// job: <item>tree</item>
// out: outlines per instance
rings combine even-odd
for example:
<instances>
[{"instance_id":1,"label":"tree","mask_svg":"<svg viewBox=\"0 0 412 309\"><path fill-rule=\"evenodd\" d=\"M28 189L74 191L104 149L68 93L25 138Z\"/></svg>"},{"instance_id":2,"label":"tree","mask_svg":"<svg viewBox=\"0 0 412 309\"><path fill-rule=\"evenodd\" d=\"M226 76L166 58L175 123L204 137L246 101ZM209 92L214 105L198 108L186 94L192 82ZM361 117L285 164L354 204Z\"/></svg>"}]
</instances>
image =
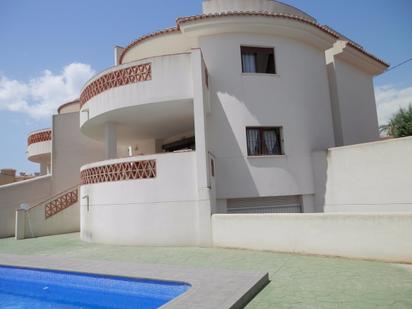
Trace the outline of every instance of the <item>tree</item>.
<instances>
[{"instance_id":1,"label":"tree","mask_svg":"<svg viewBox=\"0 0 412 309\"><path fill-rule=\"evenodd\" d=\"M380 132L385 133L390 136L398 138L399 137L412 136L412 104L410 104L408 108L404 109L402 108L394 115L392 117L387 125L380 126Z\"/></svg>"}]
</instances>

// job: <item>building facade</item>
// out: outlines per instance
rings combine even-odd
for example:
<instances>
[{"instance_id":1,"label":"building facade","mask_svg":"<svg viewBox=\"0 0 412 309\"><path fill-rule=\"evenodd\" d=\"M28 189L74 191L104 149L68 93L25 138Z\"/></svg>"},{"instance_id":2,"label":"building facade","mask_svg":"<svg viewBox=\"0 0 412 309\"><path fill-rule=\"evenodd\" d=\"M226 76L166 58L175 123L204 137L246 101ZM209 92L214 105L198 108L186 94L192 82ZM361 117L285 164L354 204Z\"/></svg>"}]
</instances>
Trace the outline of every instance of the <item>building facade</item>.
<instances>
[{"instance_id":1,"label":"building facade","mask_svg":"<svg viewBox=\"0 0 412 309\"><path fill-rule=\"evenodd\" d=\"M362 47L294 7L271 0L204 0L202 15L178 18L175 27L156 32L138 39L126 47L115 47L115 66L97 74L82 89L80 99L80 129L85 136L103 143L105 160L85 165L81 168L81 236L84 240L111 243L156 245L207 245L211 243L210 218L213 213L314 212L323 211L319 196L323 192L315 174L314 153L334 147L378 140L378 127L372 78L389 67L386 63L365 51Z\"/></svg>"},{"instance_id":2,"label":"building facade","mask_svg":"<svg viewBox=\"0 0 412 309\"><path fill-rule=\"evenodd\" d=\"M27 159L40 164L40 177L10 185L0 186L0 238L16 234L20 238L78 231L84 241L133 245L187 245L208 246L212 244L211 215L222 213L302 213L321 212L342 201L333 194L341 184L335 175L327 193L326 149L376 141L379 137L372 77L383 72L389 65L332 29L318 23L315 18L291 6L273 0L203 0L203 14L178 18L176 26L141 37L125 47L115 47L115 65L97 74L84 85L79 100L63 104L53 118L53 128L29 133ZM22 204L24 212L16 213Z\"/></svg>"}]
</instances>

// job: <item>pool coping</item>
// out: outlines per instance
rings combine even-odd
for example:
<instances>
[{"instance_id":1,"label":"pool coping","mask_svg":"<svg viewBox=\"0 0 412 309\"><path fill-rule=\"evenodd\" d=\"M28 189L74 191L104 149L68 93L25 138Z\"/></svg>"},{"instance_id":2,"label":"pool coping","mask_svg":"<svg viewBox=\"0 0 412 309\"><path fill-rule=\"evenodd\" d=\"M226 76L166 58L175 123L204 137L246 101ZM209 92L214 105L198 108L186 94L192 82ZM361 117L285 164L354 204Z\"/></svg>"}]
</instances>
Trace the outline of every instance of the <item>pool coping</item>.
<instances>
[{"instance_id":1,"label":"pool coping","mask_svg":"<svg viewBox=\"0 0 412 309\"><path fill-rule=\"evenodd\" d=\"M117 262L97 260L70 259L63 257L36 255L32 256L0 254L0 265L50 270L74 272L98 275L106 275L140 279L148 279L164 281L172 281L191 284L191 288L170 302L160 308L165 309L189 308L208 309L233 309L242 308L269 283L268 273L252 271L242 271L214 268L198 268L159 264L142 264L126 262Z\"/></svg>"}]
</instances>

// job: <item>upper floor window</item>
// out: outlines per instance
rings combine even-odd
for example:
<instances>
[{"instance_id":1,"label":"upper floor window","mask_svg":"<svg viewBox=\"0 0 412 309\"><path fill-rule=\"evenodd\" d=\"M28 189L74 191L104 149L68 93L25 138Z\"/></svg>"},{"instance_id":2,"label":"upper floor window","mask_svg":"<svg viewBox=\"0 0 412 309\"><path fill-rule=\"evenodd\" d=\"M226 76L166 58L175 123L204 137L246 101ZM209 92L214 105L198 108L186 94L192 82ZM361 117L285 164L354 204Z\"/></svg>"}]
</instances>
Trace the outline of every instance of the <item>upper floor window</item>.
<instances>
[{"instance_id":1,"label":"upper floor window","mask_svg":"<svg viewBox=\"0 0 412 309\"><path fill-rule=\"evenodd\" d=\"M277 155L283 155L282 142L282 127L246 127L247 146L248 156L254 156Z\"/></svg>"},{"instance_id":2,"label":"upper floor window","mask_svg":"<svg viewBox=\"0 0 412 309\"><path fill-rule=\"evenodd\" d=\"M274 53L274 48L270 48L252 47L241 46L242 68L242 73L257 73L276 74L275 58Z\"/></svg>"}]
</instances>

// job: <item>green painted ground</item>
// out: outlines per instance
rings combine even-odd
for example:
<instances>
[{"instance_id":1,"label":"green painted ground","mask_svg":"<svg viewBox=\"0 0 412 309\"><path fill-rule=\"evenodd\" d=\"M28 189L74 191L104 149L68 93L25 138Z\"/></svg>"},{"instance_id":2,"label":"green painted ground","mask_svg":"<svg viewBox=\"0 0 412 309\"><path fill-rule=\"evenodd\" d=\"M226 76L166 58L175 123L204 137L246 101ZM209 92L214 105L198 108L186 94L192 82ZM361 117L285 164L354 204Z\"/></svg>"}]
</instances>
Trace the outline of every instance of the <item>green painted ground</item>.
<instances>
[{"instance_id":1,"label":"green painted ground","mask_svg":"<svg viewBox=\"0 0 412 309\"><path fill-rule=\"evenodd\" d=\"M91 244L80 242L78 233L18 241L11 239L0 239L0 253L30 255L62 256L70 258L138 262L155 264L184 265L198 267L209 267L231 269L267 271L270 275L271 283L249 304L247 308L386 308L412 308L412 271L400 266L375 262L344 259L259 252L242 250L190 248L153 248L125 247Z\"/></svg>"}]
</instances>

